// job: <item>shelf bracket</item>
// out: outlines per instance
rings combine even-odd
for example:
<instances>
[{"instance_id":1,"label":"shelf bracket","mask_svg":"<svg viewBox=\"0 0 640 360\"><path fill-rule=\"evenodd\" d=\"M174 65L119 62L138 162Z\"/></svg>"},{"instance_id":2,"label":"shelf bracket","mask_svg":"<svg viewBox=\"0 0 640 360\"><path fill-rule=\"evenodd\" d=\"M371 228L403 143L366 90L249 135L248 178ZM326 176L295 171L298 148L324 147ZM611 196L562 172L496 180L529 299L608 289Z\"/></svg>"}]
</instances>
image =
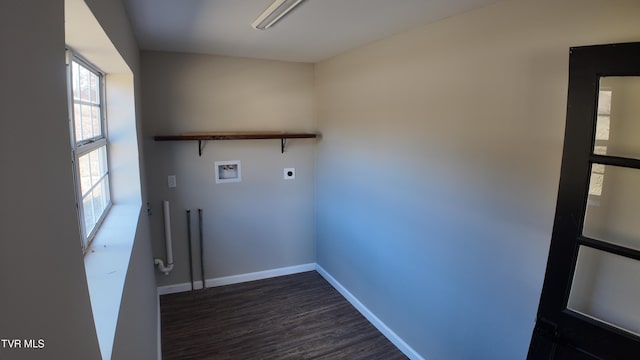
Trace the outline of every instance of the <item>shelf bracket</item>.
<instances>
[{"instance_id":1,"label":"shelf bracket","mask_svg":"<svg viewBox=\"0 0 640 360\"><path fill-rule=\"evenodd\" d=\"M198 147L199 155L201 158L203 150L206 144L206 140L198 140Z\"/></svg>"},{"instance_id":2,"label":"shelf bracket","mask_svg":"<svg viewBox=\"0 0 640 360\"><path fill-rule=\"evenodd\" d=\"M287 139L285 138L281 138L281 151L282 155L284 153L287 141Z\"/></svg>"}]
</instances>

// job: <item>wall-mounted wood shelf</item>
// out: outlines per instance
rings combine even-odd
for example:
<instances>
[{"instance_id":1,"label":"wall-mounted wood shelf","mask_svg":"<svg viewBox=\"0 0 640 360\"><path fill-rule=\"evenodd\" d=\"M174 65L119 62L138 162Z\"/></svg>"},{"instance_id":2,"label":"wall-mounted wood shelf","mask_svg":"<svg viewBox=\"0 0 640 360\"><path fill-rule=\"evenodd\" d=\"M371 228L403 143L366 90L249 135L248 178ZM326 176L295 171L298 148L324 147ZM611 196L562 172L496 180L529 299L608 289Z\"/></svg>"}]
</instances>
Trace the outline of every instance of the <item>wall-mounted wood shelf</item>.
<instances>
[{"instance_id":1,"label":"wall-mounted wood shelf","mask_svg":"<svg viewBox=\"0 0 640 360\"><path fill-rule=\"evenodd\" d=\"M284 153L286 145L287 139L296 138L316 138L318 134L312 133L296 133L274 132L194 132L192 133L184 133L180 135L157 136L153 137L155 141L198 141L198 148L199 156L202 156L202 151L204 147L205 141L214 140L242 140L265 139L281 139L281 153Z\"/></svg>"}]
</instances>

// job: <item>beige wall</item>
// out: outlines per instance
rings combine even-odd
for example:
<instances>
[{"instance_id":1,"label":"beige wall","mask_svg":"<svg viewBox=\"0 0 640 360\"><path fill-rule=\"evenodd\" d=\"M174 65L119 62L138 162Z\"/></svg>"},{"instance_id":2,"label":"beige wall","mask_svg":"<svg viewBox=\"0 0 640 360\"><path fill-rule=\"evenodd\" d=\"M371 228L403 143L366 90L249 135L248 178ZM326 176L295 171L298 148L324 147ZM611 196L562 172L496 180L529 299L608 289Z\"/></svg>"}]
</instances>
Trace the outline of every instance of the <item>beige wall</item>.
<instances>
[{"instance_id":1,"label":"beige wall","mask_svg":"<svg viewBox=\"0 0 640 360\"><path fill-rule=\"evenodd\" d=\"M525 359L537 310L554 216L565 122L569 46L640 40L640 4L636 1L531 1L517 0L504 2L403 33L319 63L315 71L319 130L324 136L317 149L317 261L420 354L428 359Z\"/></svg>"},{"instance_id":2,"label":"beige wall","mask_svg":"<svg viewBox=\"0 0 640 360\"><path fill-rule=\"evenodd\" d=\"M154 52L143 52L142 59L143 106L146 165L153 216L151 216L154 256L165 258L162 221L162 200L169 200L171 204L175 270L168 276L158 273L158 285L188 283L189 279L186 209L192 209L193 258L196 280L200 280L197 209L204 209L205 263L206 278L211 279L315 262L313 200L315 139L290 139L285 154L280 154L280 140L214 141L207 142L202 157L198 156L197 142L154 142L153 135L173 135L185 132L212 131L268 131L311 132L315 130L313 87L313 66L309 64L256 60L215 56ZM240 183L215 184L214 161L237 160L241 161L242 179ZM283 168L296 167L296 180L283 180ZM171 189L167 187L167 175L176 175L178 187Z\"/></svg>"},{"instance_id":3,"label":"beige wall","mask_svg":"<svg viewBox=\"0 0 640 360\"><path fill-rule=\"evenodd\" d=\"M126 64L126 68L118 67L106 61L103 70L109 72L107 79L107 96L111 104L109 116L109 126L112 191L112 200L117 204L133 204L141 208L139 219L132 219L137 225L120 304L113 346L110 352L112 359L158 359L159 308L154 273L149 220L142 206L147 200L147 188L143 166L144 158L142 144L140 90L140 53L122 1L100 0L84 0L101 26L109 41ZM101 49L97 47L86 51Z\"/></svg>"}]
</instances>

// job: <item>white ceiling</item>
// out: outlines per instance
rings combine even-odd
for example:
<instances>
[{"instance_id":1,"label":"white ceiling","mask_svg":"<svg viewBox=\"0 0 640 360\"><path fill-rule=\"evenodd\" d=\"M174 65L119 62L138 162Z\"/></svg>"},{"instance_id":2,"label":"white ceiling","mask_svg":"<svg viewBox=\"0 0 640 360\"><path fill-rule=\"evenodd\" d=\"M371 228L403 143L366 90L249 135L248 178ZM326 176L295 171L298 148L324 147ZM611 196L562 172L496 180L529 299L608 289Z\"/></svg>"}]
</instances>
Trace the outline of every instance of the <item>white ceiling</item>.
<instances>
[{"instance_id":1,"label":"white ceiling","mask_svg":"<svg viewBox=\"0 0 640 360\"><path fill-rule=\"evenodd\" d=\"M357 47L409 29L416 26L466 12L493 3L498 0L307 0L273 27L264 31L256 30L250 25L273 0L125 0L138 41L142 49L165 51L199 53L303 62L317 62Z\"/></svg>"}]
</instances>

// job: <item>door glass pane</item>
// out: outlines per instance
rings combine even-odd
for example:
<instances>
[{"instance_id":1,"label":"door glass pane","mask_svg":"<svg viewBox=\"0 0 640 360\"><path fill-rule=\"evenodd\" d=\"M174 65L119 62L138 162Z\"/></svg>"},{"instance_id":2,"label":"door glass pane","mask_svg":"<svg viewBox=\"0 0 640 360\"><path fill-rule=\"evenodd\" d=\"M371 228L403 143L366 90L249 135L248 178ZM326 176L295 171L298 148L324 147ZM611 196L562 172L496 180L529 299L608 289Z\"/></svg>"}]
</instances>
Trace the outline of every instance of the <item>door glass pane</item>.
<instances>
[{"instance_id":1,"label":"door glass pane","mask_svg":"<svg viewBox=\"0 0 640 360\"><path fill-rule=\"evenodd\" d=\"M631 158L640 158L640 77L601 77L600 81L595 142L593 150L595 154L626 157Z\"/></svg>"},{"instance_id":2,"label":"door glass pane","mask_svg":"<svg viewBox=\"0 0 640 360\"><path fill-rule=\"evenodd\" d=\"M580 246L578 258L567 308L633 333L640 335L640 311L637 310L640 303L640 261L612 254L584 246Z\"/></svg>"},{"instance_id":3,"label":"door glass pane","mask_svg":"<svg viewBox=\"0 0 640 360\"><path fill-rule=\"evenodd\" d=\"M591 178L589 186L589 195L582 234L587 237L617 244L623 246L640 250L640 201L640 170L600 164L592 164Z\"/></svg>"}]
</instances>

